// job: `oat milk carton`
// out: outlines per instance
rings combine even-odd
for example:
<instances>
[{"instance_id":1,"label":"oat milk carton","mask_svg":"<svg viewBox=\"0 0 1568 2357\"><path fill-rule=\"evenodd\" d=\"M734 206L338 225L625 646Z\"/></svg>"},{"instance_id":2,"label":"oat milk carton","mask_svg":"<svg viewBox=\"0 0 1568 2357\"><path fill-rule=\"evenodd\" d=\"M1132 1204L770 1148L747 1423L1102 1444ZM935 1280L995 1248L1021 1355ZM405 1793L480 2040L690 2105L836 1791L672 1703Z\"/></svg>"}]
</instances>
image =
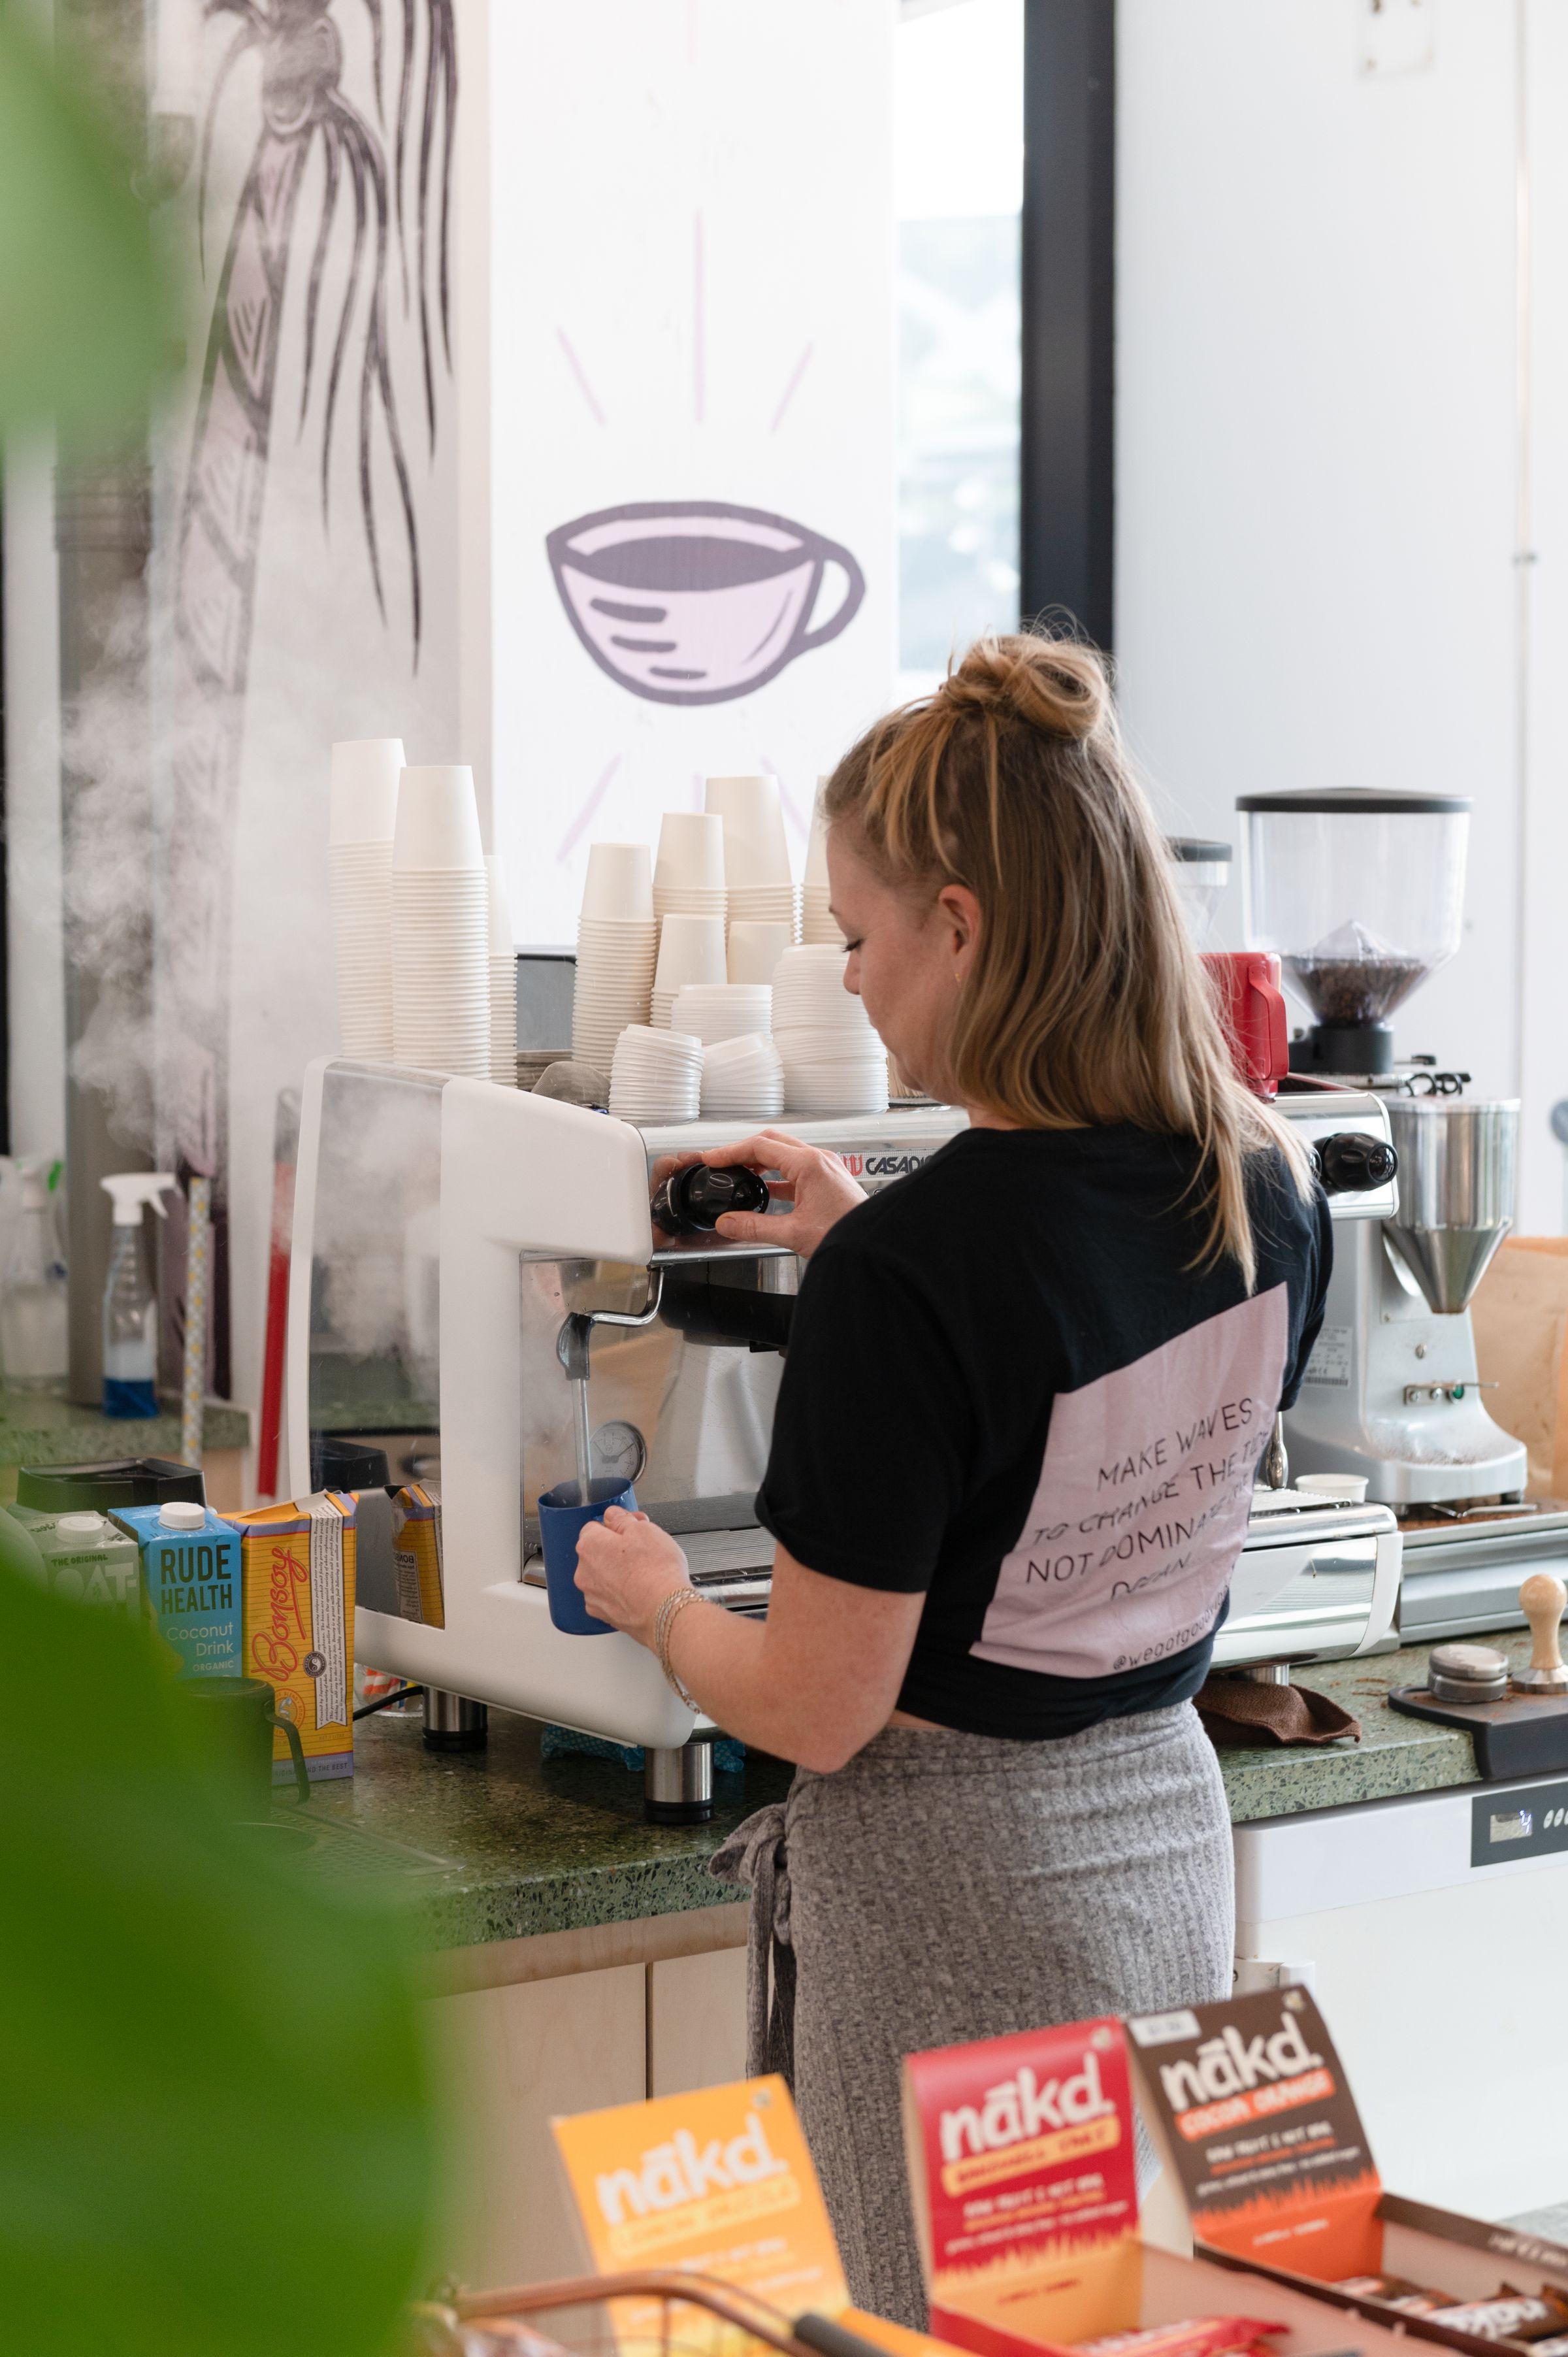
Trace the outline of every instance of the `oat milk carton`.
<instances>
[{"instance_id":1,"label":"oat milk carton","mask_svg":"<svg viewBox=\"0 0 1568 2357\"><path fill-rule=\"evenodd\" d=\"M355 1501L349 1493L323 1491L295 1501L244 1512L231 1518L240 1536L243 1571L243 1670L274 1685L277 1710L296 1726L312 1781L349 1776L353 1769L353 1650L356 1558ZM284 1736L274 1734L274 1781L286 1781L291 1773Z\"/></svg>"},{"instance_id":2,"label":"oat milk carton","mask_svg":"<svg viewBox=\"0 0 1568 2357\"><path fill-rule=\"evenodd\" d=\"M411 1483L398 1491L392 1506L393 1555L401 1618L430 1626L445 1628L441 1503L440 1485Z\"/></svg>"}]
</instances>

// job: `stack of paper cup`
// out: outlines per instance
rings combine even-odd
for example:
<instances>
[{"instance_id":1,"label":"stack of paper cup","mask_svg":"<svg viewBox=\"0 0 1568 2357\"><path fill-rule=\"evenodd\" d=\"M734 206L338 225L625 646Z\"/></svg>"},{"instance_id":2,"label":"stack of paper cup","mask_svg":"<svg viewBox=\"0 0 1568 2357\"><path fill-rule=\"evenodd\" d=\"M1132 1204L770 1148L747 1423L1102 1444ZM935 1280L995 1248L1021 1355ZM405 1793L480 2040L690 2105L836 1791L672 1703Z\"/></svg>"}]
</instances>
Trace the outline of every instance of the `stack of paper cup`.
<instances>
[{"instance_id":1,"label":"stack of paper cup","mask_svg":"<svg viewBox=\"0 0 1568 2357\"><path fill-rule=\"evenodd\" d=\"M706 810L722 817L729 921L786 921L793 942L798 934L797 900L787 845L778 780L770 775L707 778L704 789Z\"/></svg>"},{"instance_id":2,"label":"stack of paper cup","mask_svg":"<svg viewBox=\"0 0 1568 2357\"><path fill-rule=\"evenodd\" d=\"M653 875L653 901L656 919L674 914L725 917L726 902L723 823L715 813L671 811L662 817Z\"/></svg>"},{"instance_id":3,"label":"stack of paper cup","mask_svg":"<svg viewBox=\"0 0 1568 2357\"><path fill-rule=\"evenodd\" d=\"M610 1074L609 1112L618 1118L648 1124L694 1120L699 1114L703 1049L700 1040L674 1030L637 1024L624 1028L615 1045Z\"/></svg>"},{"instance_id":4,"label":"stack of paper cup","mask_svg":"<svg viewBox=\"0 0 1568 2357\"><path fill-rule=\"evenodd\" d=\"M768 985L694 984L684 985L678 995L671 1020L674 1028L694 1035L706 1046L721 1039L757 1033L767 1036L771 1028L771 990Z\"/></svg>"},{"instance_id":5,"label":"stack of paper cup","mask_svg":"<svg viewBox=\"0 0 1568 2357\"><path fill-rule=\"evenodd\" d=\"M404 762L401 739L343 741L331 748L328 877L338 996L340 1049L344 1056L386 1061L393 1054L392 869L399 779Z\"/></svg>"},{"instance_id":6,"label":"stack of paper cup","mask_svg":"<svg viewBox=\"0 0 1568 2357\"><path fill-rule=\"evenodd\" d=\"M774 1038L783 1060L787 1104L791 1113L833 1115L884 1112L889 1101L886 1051L866 1017L860 999L843 989L844 951L823 943L791 948L780 960L774 978Z\"/></svg>"},{"instance_id":7,"label":"stack of paper cup","mask_svg":"<svg viewBox=\"0 0 1568 2357\"><path fill-rule=\"evenodd\" d=\"M686 983L724 983L726 974L725 929L723 914L690 915L675 912L662 918L651 999L651 1022L668 1028L676 995Z\"/></svg>"},{"instance_id":8,"label":"stack of paper cup","mask_svg":"<svg viewBox=\"0 0 1568 2357\"><path fill-rule=\"evenodd\" d=\"M782 1114L784 1103L784 1076L782 1061L773 1041L757 1032L722 1039L704 1049L702 1081L701 1109L704 1118L776 1119Z\"/></svg>"},{"instance_id":9,"label":"stack of paper cup","mask_svg":"<svg viewBox=\"0 0 1568 2357\"><path fill-rule=\"evenodd\" d=\"M729 927L726 978L733 984L771 984L773 972L785 949L792 945L789 923L779 920L766 921L742 919Z\"/></svg>"},{"instance_id":10,"label":"stack of paper cup","mask_svg":"<svg viewBox=\"0 0 1568 2357\"><path fill-rule=\"evenodd\" d=\"M830 888L826 859L826 825L822 810L822 795L828 779L820 777L809 840L803 880L801 939L805 944L843 944L843 935L830 911Z\"/></svg>"},{"instance_id":11,"label":"stack of paper cup","mask_svg":"<svg viewBox=\"0 0 1568 2357\"><path fill-rule=\"evenodd\" d=\"M645 1026L649 1021L658 931L654 919L650 850L646 844L610 842L591 845L579 922L573 1025L573 1055L577 1059L609 1072L617 1041L628 1026Z\"/></svg>"},{"instance_id":12,"label":"stack of paper cup","mask_svg":"<svg viewBox=\"0 0 1568 2357\"><path fill-rule=\"evenodd\" d=\"M392 856L392 947L393 1048L397 1061L479 1079L490 1074L489 898L471 770L466 765L406 766L401 773Z\"/></svg>"},{"instance_id":13,"label":"stack of paper cup","mask_svg":"<svg viewBox=\"0 0 1568 2357\"><path fill-rule=\"evenodd\" d=\"M517 1087L517 965L512 927L501 862L493 853L487 857L490 1019L490 1077L499 1086Z\"/></svg>"}]
</instances>

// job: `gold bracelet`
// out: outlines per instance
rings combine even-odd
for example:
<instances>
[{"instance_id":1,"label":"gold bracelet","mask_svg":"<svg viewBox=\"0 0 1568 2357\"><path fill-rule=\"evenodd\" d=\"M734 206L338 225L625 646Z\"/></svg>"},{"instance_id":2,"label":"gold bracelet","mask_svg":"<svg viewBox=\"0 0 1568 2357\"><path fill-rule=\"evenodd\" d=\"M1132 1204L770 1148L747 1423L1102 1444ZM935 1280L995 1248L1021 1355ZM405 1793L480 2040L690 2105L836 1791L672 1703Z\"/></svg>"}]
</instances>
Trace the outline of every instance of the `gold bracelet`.
<instances>
[{"instance_id":1,"label":"gold bracelet","mask_svg":"<svg viewBox=\"0 0 1568 2357\"><path fill-rule=\"evenodd\" d=\"M654 1629L654 1646L661 1671L667 1682L689 1707L697 1710L700 1706L687 1689L672 1665L670 1650L671 1631L674 1621L688 1604L699 1600L695 1589L690 1586L668 1592L657 1609Z\"/></svg>"}]
</instances>

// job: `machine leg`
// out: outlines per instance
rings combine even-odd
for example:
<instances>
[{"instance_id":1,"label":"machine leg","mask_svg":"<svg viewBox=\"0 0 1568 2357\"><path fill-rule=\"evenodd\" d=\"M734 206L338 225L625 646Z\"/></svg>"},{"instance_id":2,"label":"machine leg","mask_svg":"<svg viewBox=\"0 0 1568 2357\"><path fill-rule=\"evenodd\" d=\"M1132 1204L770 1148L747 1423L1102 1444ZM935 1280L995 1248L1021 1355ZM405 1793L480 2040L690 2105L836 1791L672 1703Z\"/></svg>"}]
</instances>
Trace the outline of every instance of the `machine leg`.
<instances>
[{"instance_id":1,"label":"machine leg","mask_svg":"<svg viewBox=\"0 0 1568 2357\"><path fill-rule=\"evenodd\" d=\"M663 1749L647 1748L645 1755L645 1817L656 1823L702 1823L711 1818L713 1804L713 1737L701 1735L693 1737L683 1747Z\"/></svg>"},{"instance_id":2,"label":"machine leg","mask_svg":"<svg viewBox=\"0 0 1568 2357\"><path fill-rule=\"evenodd\" d=\"M481 1749L488 1740L488 1706L450 1692L427 1686L424 1691L424 1746L434 1750L450 1752Z\"/></svg>"}]
</instances>

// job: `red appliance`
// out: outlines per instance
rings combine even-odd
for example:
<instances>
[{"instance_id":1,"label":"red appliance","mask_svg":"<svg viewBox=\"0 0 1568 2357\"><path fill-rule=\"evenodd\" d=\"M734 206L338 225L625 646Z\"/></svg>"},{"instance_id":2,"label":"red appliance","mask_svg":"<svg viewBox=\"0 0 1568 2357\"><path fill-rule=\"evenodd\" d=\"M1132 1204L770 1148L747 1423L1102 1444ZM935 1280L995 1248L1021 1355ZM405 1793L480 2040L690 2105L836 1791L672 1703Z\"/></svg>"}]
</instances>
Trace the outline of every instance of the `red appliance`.
<instances>
[{"instance_id":1,"label":"red appliance","mask_svg":"<svg viewBox=\"0 0 1568 2357\"><path fill-rule=\"evenodd\" d=\"M1209 974L1221 1023L1230 1039L1240 1075L1254 1093L1271 1098L1276 1095L1280 1081L1289 1072L1289 1033L1286 1008L1281 986L1281 958L1271 952L1207 952L1202 961Z\"/></svg>"}]
</instances>

